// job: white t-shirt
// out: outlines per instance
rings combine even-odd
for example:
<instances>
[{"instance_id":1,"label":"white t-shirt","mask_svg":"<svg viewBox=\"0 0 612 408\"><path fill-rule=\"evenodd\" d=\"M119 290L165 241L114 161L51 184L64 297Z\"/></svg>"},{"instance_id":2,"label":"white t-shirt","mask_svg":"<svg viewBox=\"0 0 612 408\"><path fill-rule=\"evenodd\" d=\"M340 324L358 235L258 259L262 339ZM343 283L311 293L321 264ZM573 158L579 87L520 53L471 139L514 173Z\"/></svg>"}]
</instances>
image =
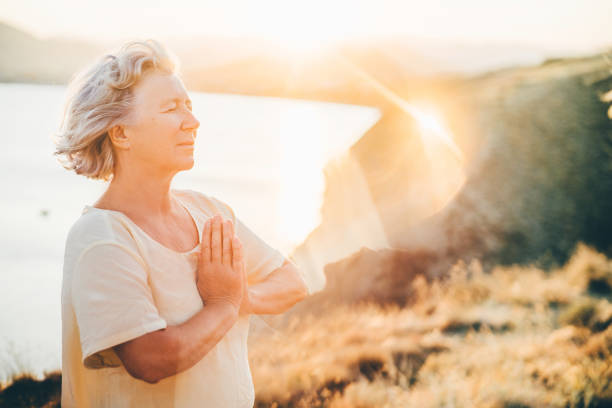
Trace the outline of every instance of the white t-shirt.
<instances>
[{"instance_id":1,"label":"white t-shirt","mask_svg":"<svg viewBox=\"0 0 612 408\"><path fill-rule=\"evenodd\" d=\"M242 316L218 343L197 363L187 370L152 385L129 375L112 347L147 333L184 322L204 307L195 283L199 244L190 251L178 252L168 248L152 238L121 212L85 206L83 213L71 228L66 241L62 289L62 390L61 403L63 408L113 407L216 408L252 408L254 401L253 384L248 363L247 342L250 316ZM234 222L236 233L243 245L249 284L254 284L282 265L285 259L281 253L271 248L243 224L228 205L210 196L190 190L172 190L173 194L192 216L201 238L204 222L217 213Z\"/></svg>"}]
</instances>

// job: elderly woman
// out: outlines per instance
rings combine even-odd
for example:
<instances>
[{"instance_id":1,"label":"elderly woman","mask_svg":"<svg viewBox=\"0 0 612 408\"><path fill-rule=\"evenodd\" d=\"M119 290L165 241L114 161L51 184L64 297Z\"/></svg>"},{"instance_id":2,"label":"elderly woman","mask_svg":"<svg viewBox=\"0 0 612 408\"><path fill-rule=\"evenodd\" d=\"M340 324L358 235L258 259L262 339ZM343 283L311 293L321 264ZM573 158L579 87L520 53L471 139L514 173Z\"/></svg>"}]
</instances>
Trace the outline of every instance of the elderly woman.
<instances>
[{"instance_id":1,"label":"elderly woman","mask_svg":"<svg viewBox=\"0 0 612 408\"><path fill-rule=\"evenodd\" d=\"M297 268L250 231L235 215L231 207L212 196L191 190L171 190L172 179L179 171L191 169L194 163L193 152L199 123L192 112L191 101L168 53L155 41L129 43L113 55L107 55L72 82L63 123L57 139L57 152L65 167L87 177L110 181L105 192L93 205L86 205L70 230L66 241L62 291L62 407L191 407L252 407L255 400L247 356L247 338L250 314L275 314L285 311L309 294ZM209 140L208 148L214 148L215 141Z\"/></svg>"}]
</instances>

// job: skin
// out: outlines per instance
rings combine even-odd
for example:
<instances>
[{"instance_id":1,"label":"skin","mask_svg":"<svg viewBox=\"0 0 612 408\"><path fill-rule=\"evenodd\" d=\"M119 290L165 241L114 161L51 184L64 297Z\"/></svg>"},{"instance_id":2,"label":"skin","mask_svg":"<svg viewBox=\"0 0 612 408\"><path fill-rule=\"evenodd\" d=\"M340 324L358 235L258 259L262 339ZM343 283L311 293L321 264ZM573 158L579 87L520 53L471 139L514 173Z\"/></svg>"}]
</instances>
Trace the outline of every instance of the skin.
<instances>
[{"instance_id":1,"label":"skin","mask_svg":"<svg viewBox=\"0 0 612 408\"><path fill-rule=\"evenodd\" d=\"M129 374L148 383L154 383L190 368L204 357L223 337L241 316L247 314L276 314L284 312L308 295L307 290L295 265L287 261L263 281L248 287L242 245L230 220L224 220L218 215L206 221L201 240L191 217L172 195L170 188L173 177L180 171L192 169L194 163L193 148L199 123L191 111L191 102L180 78L175 75L155 71L146 74L133 88L134 106L122 122L108 130L115 159L114 176L107 189L93 207L121 211L158 242L177 251L186 251L199 244L201 248L196 283L205 307L184 323L149 333L113 347Z\"/></svg>"}]
</instances>

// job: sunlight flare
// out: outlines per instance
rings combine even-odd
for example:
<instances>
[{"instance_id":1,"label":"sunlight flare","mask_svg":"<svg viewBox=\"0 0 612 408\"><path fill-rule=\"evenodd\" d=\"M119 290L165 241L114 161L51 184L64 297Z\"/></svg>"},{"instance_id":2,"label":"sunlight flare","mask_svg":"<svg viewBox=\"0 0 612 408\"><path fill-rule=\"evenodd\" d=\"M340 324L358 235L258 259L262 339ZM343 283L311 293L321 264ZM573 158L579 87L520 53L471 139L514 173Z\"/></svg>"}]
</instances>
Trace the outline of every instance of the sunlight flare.
<instances>
[{"instance_id":1,"label":"sunlight flare","mask_svg":"<svg viewBox=\"0 0 612 408\"><path fill-rule=\"evenodd\" d=\"M454 141L452 133L435 109L422 102L416 103L410 103L344 57L339 56L339 60L387 99L409 115L415 120L418 127L418 135L422 143L424 152L427 156L430 178L423 181L428 183L431 202L429 216L439 211L449 203L465 182L466 176L463 168L464 160L463 154Z\"/></svg>"}]
</instances>

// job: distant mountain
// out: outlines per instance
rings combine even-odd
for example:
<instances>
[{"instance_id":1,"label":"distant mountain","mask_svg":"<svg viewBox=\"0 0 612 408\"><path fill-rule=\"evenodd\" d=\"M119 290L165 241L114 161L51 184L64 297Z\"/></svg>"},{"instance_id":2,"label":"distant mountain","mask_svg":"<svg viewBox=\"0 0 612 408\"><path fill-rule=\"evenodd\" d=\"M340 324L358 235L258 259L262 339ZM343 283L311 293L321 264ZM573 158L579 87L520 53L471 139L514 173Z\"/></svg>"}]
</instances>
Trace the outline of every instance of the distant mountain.
<instances>
[{"instance_id":1,"label":"distant mountain","mask_svg":"<svg viewBox=\"0 0 612 408\"><path fill-rule=\"evenodd\" d=\"M473 74L513 65L528 65L541 62L550 54L533 47L507 45L478 45L450 44L435 41L396 37L348 42L305 55L282 49L268 41L251 38L207 37L197 38L177 38L165 42L179 57L188 87L193 90L290 97L351 102L355 76L347 73L346 58L377 78L397 86L408 78ZM67 83L74 73L110 47L103 45L63 39L40 39L0 21L0 45L2 52L0 63L0 81L12 82Z\"/></svg>"},{"instance_id":2,"label":"distant mountain","mask_svg":"<svg viewBox=\"0 0 612 408\"><path fill-rule=\"evenodd\" d=\"M7 82L61 83L67 83L73 74L93 58L103 52L102 46L82 42L59 39L42 40L0 21L0 48L1 52L0 65L0 81Z\"/></svg>"}]
</instances>

